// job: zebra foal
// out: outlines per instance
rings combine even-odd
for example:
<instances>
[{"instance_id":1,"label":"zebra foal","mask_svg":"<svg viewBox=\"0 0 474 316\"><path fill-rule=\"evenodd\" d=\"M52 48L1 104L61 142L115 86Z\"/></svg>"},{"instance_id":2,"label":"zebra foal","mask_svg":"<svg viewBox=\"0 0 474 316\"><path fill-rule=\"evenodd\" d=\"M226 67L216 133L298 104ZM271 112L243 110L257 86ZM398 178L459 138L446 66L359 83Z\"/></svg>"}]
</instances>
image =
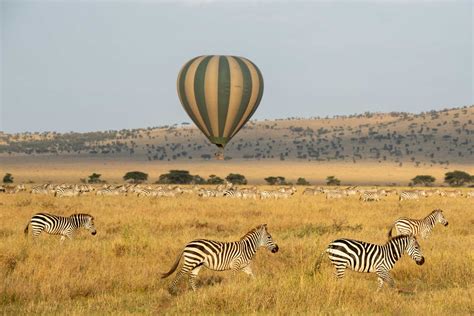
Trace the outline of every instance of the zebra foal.
<instances>
[{"instance_id":1,"label":"zebra foal","mask_svg":"<svg viewBox=\"0 0 474 316\"><path fill-rule=\"evenodd\" d=\"M79 228L83 227L91 232L92 235L96 235L96 230L94 224L94 217L88 214L73 214L69 217L65 217L44 213L36 213L27 224L24 230L25 236L27 236L30 223L32 228L32 235L35 240L43 231L49 234L56 235L61 235L61 243L67 238L72 239L73 235Z\"/></svg>"},{"instance_id":2,"label":"zebra foal","mask_svg":"<svg viewBox=\"0 0 474 316\"><path fill-rule=\"evenodd\" d=\"M425 218L418 220L417 219L401 218L395 221L395 222L390 228L388 233L388 237L391 238L393 229L394 227L398 235L411 235L415 236L420 235L423 239L427 238L437 223L443 224L444 226L448 226L448 222L444 216L443 211L439 209L435 209L429 214Z\"/></svg>"},{"instance_id":3,"label":"zebra foal","mask_svg":"<svg viewBox=\"0 0 474 316\"><path fill-rule=\"evenodd\" d=\"M239 241L231 242L223 242L201 239L196 240L189 242L178 256L171 269L167 273L163 273L161 278L165 278L173 274L182 258L184 258L182 267L169 287L169 291L172 295L176 293L176 286L181 277L187 274L189 275L189 282L193 291L196 291L195 279L200 270L203 266L211 270L220 271L230 270L235 271L242 271L254 278L250 265L251 261L260 247L265 247L273 253L278 252L279 247L274 242L270 234L267 229L267 225L263 224L250 231L242 237Z\"/></svg>"},{"instance_id":4,"label":"zebra foal","mask_svg":"<svg viewBox=\"0 0 474 316\"><path fill-rule=\"evenodd\" d=\"M405 251L418 265L424 264L424 258L420 247L415 236L402 236L393 237L384 245L378 245L356 240L346 239L339 239L330 243L326 251L333 265L335 266L337 278L343 278L346 268L359 272L376 273L378 277L378 290L380 290L386 281L393 288L394 282L389 272Z\"/></svg>"}]
</instances>

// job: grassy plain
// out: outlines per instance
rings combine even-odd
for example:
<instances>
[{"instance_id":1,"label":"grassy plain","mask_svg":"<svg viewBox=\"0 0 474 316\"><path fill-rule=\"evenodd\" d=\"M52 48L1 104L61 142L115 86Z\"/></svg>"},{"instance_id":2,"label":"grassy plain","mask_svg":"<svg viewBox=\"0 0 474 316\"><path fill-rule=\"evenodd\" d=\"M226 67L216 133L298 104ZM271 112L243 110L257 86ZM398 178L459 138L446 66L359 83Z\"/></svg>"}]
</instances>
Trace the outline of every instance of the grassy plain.
<instances>
[{"instance_id":1,"label":"grassy plain","mask_svg":"<svg viewBox=\"0 0 474 316\"><path fill-rule=\"evenodd\" d=\"M119 159L97 159L62 156L39 156L33 157L18 156L9 158L4 157L0 158L0 176L7 172L13 174L16 183L25 183L29 182L40 183L50 182L55 183L78 183L81 178L86 178L94 172L101 174L103 179L110 183L123 183L122 177L126 172L135 170L142 171L149 174L149 183L157 180L160 174L166 173L172 169L180 169L189 170L191 174L208 178L212 173L223 178L230 173L239 173L245 175L251 184L265 184L264 178L271 176L282 176L294 183L300 177L304 177L313 184L324 184L327 176L335 176L341 180L343 185L387 185L395 183L399 185L407 185L414 176L426 174L434 176L437 180L438 185L441 185L446 172L456 170L462 170L474 175L474 164L426 165L422 164L418 167L411 163L405 163L401 166L396 163L359 162L355 163L349 162L268 161L249 161L241 160L219 161L215 160L207 161L171 162Z\"/></svg>"},{"instance_id":2,"label":"grassy plain","mask_svg":"<svg viewBox=\"0 0 474 316\"><path fill-rule=\"evenodd\" d=\"M159 199L128 197L105 197L87 196L60 199L48 196L33 196L26 193L0 196L0 314L158 314L194 313L199 314L369 314L420 315L473 314L474 244L472 199L431 197L418 202L409 201L400 205L394 195L381 202L363 203L354 198L326 201L323 196L306 197L299 192L289 200L265 201L218 199L202 199L192 196ZM418 266L406 256L397 263L392 273L397 286L407 291L401 292L386 288L376 293L377 281L374 275L348 272L343 280L335 280L329 260L325 256L316 272L314 267L321 253L329 242L340 236L384 244L390 224L400 216L423 217L435 208L442 208L450 223L449 227L437 226L429 239L420 241L426 260L425 266ZM256 278L251 280L244 273L214 272L203 269L198 277L199 290L195 293L189 290L187 282L182 281L178 296L168 294L167 287L174 276L161 281L160 273L168 270L185 243L196 238L206 238L224 241L236 240L250 229L265 222L281 250L275 255L261 248L252 264ZM24 237L23 230L30 217L40 210L65 215L77 212L86 212L95 215L98 234L93 236L83 230L73 241L59 245L59 236L42 235L36 243Z\"/></svg>"}]
</instances>

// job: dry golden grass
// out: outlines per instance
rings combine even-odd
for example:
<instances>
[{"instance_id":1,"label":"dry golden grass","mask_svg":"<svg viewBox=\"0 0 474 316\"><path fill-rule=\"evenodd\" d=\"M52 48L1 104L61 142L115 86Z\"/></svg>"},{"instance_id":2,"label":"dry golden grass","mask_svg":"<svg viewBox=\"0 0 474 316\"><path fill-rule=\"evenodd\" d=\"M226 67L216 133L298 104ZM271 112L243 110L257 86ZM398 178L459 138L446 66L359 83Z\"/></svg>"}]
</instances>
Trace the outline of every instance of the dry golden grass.
<instances>
[{"instance_id":1,"label":"dry golden grass","mask_svg":"<svg viewBox=\"0 0 474 316\"><path fill-rule=\"evenodd\" d=\"M60 199L26 194L0 195L0 314L168 314L186 313L209 314L386 314L437 315L474 313L473 298L473 233L472 200L464 198L451 199L437 197L399 204L394 195L381 202L363 204L355 198L327 202L323 196L307 197L299 193L289 200L267 201L248 201L224 199L202 199L186 196L173 199L153 199L129 197L106 197L86 196ZM405 293L385 288L377 294L376 275L348 272L343 280L335 280L329 260L325 256L318 271L313 271L316 261L329 242L342 236L377 243L384 243L389 225L399 216L422 217L435 208L442 208L450 223L449 227L437 226L429 239L420 241L427 262L420 267L406 256L396 264L392 274L398 287L405 289ZM168 294L167 287L174 276L161 281L160 273L169 269L178 253L187 241L202 237L225 241L236 240L250 229L265 222L281 250L275 255L262 248L252 264L256 279L249 279L244 273L214 272L203 269L198 277L200 287L197 293L190 292L184 279L177 297ZM30 217L38 211L67 215L76 212L88 212L95 216L98 233L95 237L83 231L73 240L60 245L58 236L44 235L35 243L23 237L23 230Z\"/></svg>"}]
</instances>

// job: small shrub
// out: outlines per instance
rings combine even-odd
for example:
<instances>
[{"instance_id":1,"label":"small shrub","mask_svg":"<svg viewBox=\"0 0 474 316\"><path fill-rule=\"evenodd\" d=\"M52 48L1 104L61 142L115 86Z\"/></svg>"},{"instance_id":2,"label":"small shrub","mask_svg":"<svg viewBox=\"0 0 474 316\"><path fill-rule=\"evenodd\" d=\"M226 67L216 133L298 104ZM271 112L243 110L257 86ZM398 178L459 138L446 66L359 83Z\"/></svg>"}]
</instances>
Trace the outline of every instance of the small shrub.
<instances>
[{"instance_id":1,"label":"small shrub","mask_svg":"<svg viewBox=\"0 0 474 316\"><path fill-rule=\"evenodd\" d=\"M3 178L3 183L13 183L14 181L14 176L13 178L12 174L8 173L6 173Z\"/></svg>"},{"instance_id":2,"label":"small shrub","mask_svg":"<svg viewBox=\"0 0 474 316\"><path fill-rule=\"evenodd\" d=\"M148 174L138 171L130 171L132 172L127 172L123 177L123 178L125 181L129 181L133 183L141 183L147 181L148 177Z\"/></svg>"},{"instance_id":3,"label":"small shrub","mask_svg":"<svg viewBox=\"0 0 474 316\"><path fill-rule=\"evenodd\" d=\"M302 185L306 186L311 184L304 178L301 177L297 179L296 185Z\"/></svg>"},{"instance_id":4,"label":"small shrub","mask_svg":"<svg viewBox=\"0 0 474 316\"><path fill-rule=\"evenodd\" d=\"M234 184L241 185L245 185L247 184L247 180L246 180L245 176L244 176L240 174L236 174L230 173L225 179L231 183Z\"/></svg>"},{"instance_id":5,"label":"small shrub","mask_svg":"<svg viewBox=\"0 0 474 316\"><path fill-rule=\"evenodd\" d=\"M339 186L341 183L341 181L334 176L328 176L326 179L326 184L330 186L334 185Z\"/></svg>"}]
</instances>

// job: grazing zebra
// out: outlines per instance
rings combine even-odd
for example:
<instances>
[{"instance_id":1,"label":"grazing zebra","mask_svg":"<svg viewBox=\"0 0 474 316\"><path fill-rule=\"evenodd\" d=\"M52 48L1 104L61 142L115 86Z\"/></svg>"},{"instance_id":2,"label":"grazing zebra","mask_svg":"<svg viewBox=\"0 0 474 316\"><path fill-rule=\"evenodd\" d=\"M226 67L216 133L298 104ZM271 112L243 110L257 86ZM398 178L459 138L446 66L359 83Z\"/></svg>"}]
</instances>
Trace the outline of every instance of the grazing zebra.
<instances>
[{"instance_id":1,"label":"grazing zebra","mask_svg":"<svg viewBox=\"0 0 474 316\"><path fill-rule=\"evenodd\" d=\"M80 228L83 227L91 232L92 235L96 235L96 230L93 221L94 217L88 214L73 214L69 217L65 217L44 213L36 213L27 224L24 230L25 235L27 237L29 225L31 222L32 230L32 234L34 238L38 237L42 231L55 235L61 235L61 242L65 240L66 237L72 239L73 234Z\"/></svg>"},{"instance_id":2,"label":"grazing zebra","mask_svg":"<svg viewBox=\"0 0 474 316\"><path fill-rule=\"evenodd\" d=\"M68 197L79 196L81 192L82 191L77 190L77 188L67 188L57 187L54 194L55 197Z\"/></svg>"},{"instance_id":3,"label":"grazing zebra","mask_svg":"<svg viewBox=\"0 0 474 316\"><path fill-rule=\"evenodd\" d=\"M242 271L254 278L250 265L251 261L255 255L258 247L265 247L273 253L278 251L278 245L274 243L272 237L268 232L266 223L250 231L242 237L239 241L233 242L221 242L202 239L192 241L187 244L177 258L169 272L163 273L161 278L165 278L171 275L177 268L181 258L185 258L183 264L169 288L169 292L172 294L176 293L176 286L178 282L183 275L189 274L189 282L193 290L196 291L195 279L202 267L217 271L233 270L234 271Z\"/></svg>"},{"instance_id":4,"label":"grazing zebra","mask_svg":"<svg viewBox=\"0 0 474 316\"><path fill-rule=\"evenodd\" d=\"M359 200L364 201L362 202L375 201L380 201L380 197L379 193L375 192L366 192L368 191L361 193Z\"/></svg>"},{"instance_id":5,"label":"grazing zebra","mask_svg":"<svg viewBox=\"0 0 474 316\"><path fill-rule=\"evenodd\" d=\"M398 219L390 229L388 233L388 237L391 238L392 234L392 229L395 227L397 234L406 235L411 235L415 236L420 235L423 239L427 238L430 233L433 229L436 223L440 223L444 225L444 226L448 226L448 222L444 216L442 210L436 209L423 219L419 220L415 219L403 218Z\"/></svg>"},{"instance_id":6,"label":"grazing zebra","mask_svg":"<svg viewBox=\"0 0 474 316\"><path fill-rule=\"evenodd\" d=\"M399 201L408 200L419 200L420 196L421 195L417 192L413 191L402 191L399 196Z\"/></svg>"},{"instance_id":7,"label":"grazing zebra","mask_svg":"<svg viewBox=\"0 0 474 316\"><path fill-rule=\"evenodd\" d=\"M226 197L234 198L238 198L242 197L242 192L241 192L237 190L231 189L229 190L224 190L223 192L223 196Z\"/></svg>"},{"instance_id":8,"label":"grazing zebra","mask_svg":"<svg viewBox=\"0 0 474 316\"><path fill-rule=\"evenodd\" d=\"M339 191L327 191L326 194L326 199L339 199L344 197L343 193Z\"/></svg>"},{"instance_id":9,"label":"grazing zebra","mask_svg":"<svg viewBox=\"0 0 474 316\"><path fill-rule=\"evenodd\" d=\"M365 242L348 239L339 239L330 243L326 251L332 263L336 269L336 278L343 278L346 268L359 272L376 273L378 277L378 291L383 287L385 281L391 286L395 284L389 272L405 251L419 266L423 264L425 260L418 242L414 236L405 236L401 235L391 239L384 245L378 245Z\"/></svg>"},{"instance_id":10,"label":"grazing zebra","mask_svg":"<svg viewBox=\"0 0 474 316\"><path fill-rule=\"evenodd\" d=\"M316 195L322 191L318 188L306 188L303 192L302 194L305 195Z\"/></svg>"}]
</instances>

